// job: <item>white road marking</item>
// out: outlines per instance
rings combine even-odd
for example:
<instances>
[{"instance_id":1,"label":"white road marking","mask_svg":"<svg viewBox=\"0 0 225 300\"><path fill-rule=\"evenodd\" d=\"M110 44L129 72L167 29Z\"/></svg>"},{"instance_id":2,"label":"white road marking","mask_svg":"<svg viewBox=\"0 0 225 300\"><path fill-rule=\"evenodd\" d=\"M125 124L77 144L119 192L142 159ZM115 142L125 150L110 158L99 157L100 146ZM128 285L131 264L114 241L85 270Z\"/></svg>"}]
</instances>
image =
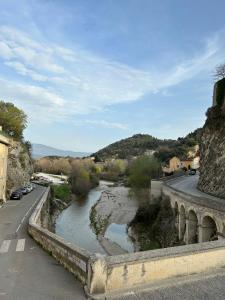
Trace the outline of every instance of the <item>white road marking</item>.
<instances>
[{"instance_id":1,"label":"white road marking","mask_svg":"<svg viewBox=\"0 0 225 300\"><path fill-rule=\"evenodd\" d=\"M8 252L11 241L12 240L4 240L2 243L2 244L0 248L0 253L7 253Z\"/></svg>"},{"instance_id":2,"label":"white road marking","mask_svg":"<svg viewBox=\"0 0 225 300\"><path fill-rule=\"evenodd\" d=\"M25 245L25 239L20 239L17 241L16 252L19 252L24 251Z\"/></svg>"},{"instance_id":3,"label":"white road marking","mask_svg":"<svg viewBox=\"0 0 225 300\"><path fill-rule=\"evenodd\" d=\"M18 232L21 226L25 220L27 216L37 203L40 199L39 197L28 210L22 219L16 230L16 234ZM45 189L42 194L42 196L45 192Z\"/></svg>"}]
</instances>

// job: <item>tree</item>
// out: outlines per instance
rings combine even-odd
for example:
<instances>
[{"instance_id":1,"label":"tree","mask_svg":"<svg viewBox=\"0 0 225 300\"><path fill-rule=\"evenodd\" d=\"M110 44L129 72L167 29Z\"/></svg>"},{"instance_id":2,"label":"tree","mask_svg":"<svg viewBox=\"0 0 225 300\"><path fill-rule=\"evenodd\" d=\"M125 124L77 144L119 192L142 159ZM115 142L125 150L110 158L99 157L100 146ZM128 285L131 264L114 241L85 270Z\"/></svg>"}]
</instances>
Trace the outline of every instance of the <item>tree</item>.
<instances>
[{"instance_id":1,"label":"tree","mask_svg":"<svg viewBox=\"0 0 225 300\"><path fill-rule=\"evenodd\" d=\"M221 64L216 67L214 74L215 79L218 80L225 78L225 63L223 64Z\"/></svg>"},{"instance_id":2,"label":"tree","mask_svg":"<svg viewBox=\"0 0 225 300\"><path fill-rule=\"evenodd\" d=\"M154 157L145 156L141 156L132 162L129 171L129 183L131 187L138 188L149 188L150 186L151 179L153 179L158 178L161 174L161 166L157 159Z\"/></svg>"},{"instance_id":3,"label":"tree","mask_svg":"<svg viewBox=\"0 0 225 300\"><path fill-rule=\"evenodd\" d=\"M25 113L21 110L16 107L11 103L7 103L2 101L0 101L0 124L3 128L3 131L9 135L10 136L17 139L22 139L23 137L23 130L26 128L27 124L27 117Z\"/></svg>"}]
</instances>

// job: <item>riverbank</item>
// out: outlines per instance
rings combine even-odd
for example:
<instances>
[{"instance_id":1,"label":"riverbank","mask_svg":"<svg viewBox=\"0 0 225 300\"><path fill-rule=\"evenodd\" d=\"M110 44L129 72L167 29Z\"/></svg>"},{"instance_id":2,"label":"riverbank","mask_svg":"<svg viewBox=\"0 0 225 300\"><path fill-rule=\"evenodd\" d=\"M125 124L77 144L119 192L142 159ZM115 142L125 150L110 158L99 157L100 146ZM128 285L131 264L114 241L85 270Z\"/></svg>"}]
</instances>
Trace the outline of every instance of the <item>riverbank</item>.
<instances>
[{"instance_id":1,"label":"riverbank","mask_svg":"<svg viewBox=\"0 0 225 300\"><path fill-rule=\"evenodd\" d=\"M109 255L112 255L111 250L110 243L109 244L110 239L107 235L109 229L109 236L110 234L110 228L115 228L115 225L128 225L134 218L138 209L138 203L136 199L131 194L129 188L122 186L117 186L115 187L107 187L102 193L100 198L92 208L90 214L91 226L97 237L100 243ZM132 249L124 249L125 243L126 243L125 238L130 239L127 232L122 232L123 236L123 241L119 244L120 241L112 241L117 244L118 250L118 254L122 254L123 251L127 252ZM116 231L114 235L116 238L116 233L122 229L117 226Z\"/></svg>"}]
</instances>

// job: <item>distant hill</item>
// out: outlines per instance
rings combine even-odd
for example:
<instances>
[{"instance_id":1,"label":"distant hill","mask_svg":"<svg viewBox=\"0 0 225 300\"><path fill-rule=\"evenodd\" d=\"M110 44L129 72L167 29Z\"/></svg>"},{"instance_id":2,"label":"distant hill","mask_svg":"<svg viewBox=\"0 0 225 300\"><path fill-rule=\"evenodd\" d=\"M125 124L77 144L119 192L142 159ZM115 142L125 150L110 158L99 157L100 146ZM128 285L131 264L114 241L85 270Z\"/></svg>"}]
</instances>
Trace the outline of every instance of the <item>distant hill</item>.
<instances>
[{"instance_id":1,"label":"distant hill","mask_svg":"<svg viewBox=\"0 0 225 300\"><path fill-rule=\"evenodd\" d=\"M32 144L32 156L35 160L36 159L47 156L53 156L68 157L66 156L75 157L83 157L88 156L91 154L87 152L81 152L67 151L58 149L48 146L40 144Z\"/></svg>"},{"instance_id":2,"label":"distant hill","mask_svg":"<svg viewBox=\"0 0 225 300\"><path fill-rule=\"evenodd\" d=\"M137 134L125 139L123 139L108 146L102 149L97 152L92 154L92 156L95 156L97 160L101 161L106 159L117 158L123 159L148 153L152 151L156 151L155 155L162 161L165 161L173 156L177 156L181 158L186 156L189 150L194 146L198 144L199 136L201 133L201 129L197 129L197 130L183 138L178 138L177 140L167 139L159 139L147 134Z\"/></svg>"}]
</instances>

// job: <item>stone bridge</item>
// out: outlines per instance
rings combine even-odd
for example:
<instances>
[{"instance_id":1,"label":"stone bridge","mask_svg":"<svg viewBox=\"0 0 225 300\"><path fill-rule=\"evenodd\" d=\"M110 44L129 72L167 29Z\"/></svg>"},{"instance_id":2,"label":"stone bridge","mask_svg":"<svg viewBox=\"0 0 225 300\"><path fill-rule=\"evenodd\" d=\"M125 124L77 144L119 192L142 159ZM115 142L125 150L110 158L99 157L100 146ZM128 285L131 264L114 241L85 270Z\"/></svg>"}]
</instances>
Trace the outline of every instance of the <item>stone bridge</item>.
<instances>
[{"instance_id":1,"label":"stone bridge","mask_svg":"<svg viewBox=\"0 0 225 300\"><path fill-rule=\"evenodd\" d=\"M225 200L216 198L198 197L178 190L165 182L161 182L161 183L153 181L153 194L156 186L155 191L159 189L163 198L167 197L170 201L171 207L173 208L176 218L176 225L178 230L179 236L179 240L184 241L185 244L189 244L205 242L212 241L225 238Z\"/></svg>"}]
</instances>

